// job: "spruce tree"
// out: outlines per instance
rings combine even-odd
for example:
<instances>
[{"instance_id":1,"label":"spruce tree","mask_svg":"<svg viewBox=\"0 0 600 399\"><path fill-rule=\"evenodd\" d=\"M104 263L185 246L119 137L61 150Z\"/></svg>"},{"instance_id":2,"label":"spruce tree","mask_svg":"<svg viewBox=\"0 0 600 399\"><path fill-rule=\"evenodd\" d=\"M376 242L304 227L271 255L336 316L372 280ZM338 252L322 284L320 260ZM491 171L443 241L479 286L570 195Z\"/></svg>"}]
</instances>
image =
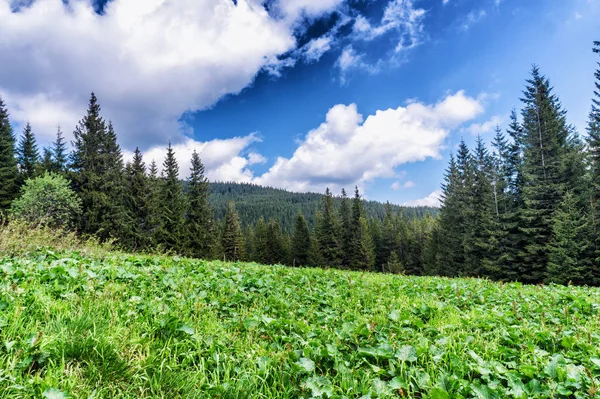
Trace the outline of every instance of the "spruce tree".
<instances>
[{"instance_id":1,"label":"spruce tree","mask_svg":"<svg viewBox=\"0 0 600 399\"><path fill-rule=\"evenodd\" d=\"M132 163L128 164L126 168L126 206L129 213L130 226L129 230L130 234L127 238L127 242L130 248L134 250L144 250L150 248L151 239L151 230L149 222L149 205L150 193L148 179L146 175L146 170L141 151L136 147Z\"/></svg>"},{"instance_id":2,"label":"spruce tree","mask_svg":"<svg viewBox=\"0 0 600 399\"><path fill-rule=\"evenodd\" d=\"M355 195L352 202L351 237L350 246L349 267L354 270L373 270L375 259L374 245L364 213L362 199L359 192L358 187L355 187Z\"/></svg>"},{"instance_id":3,"label":"spruce tree","mask_svg":"<svg viewBox=\"0 0 600 399\"><path fill-rule=\"evenodd\" d=\"M17 162L15 156L15 140L9 118L8 110L0 96L0 212L6 211L9 208L12 201L18 194L18 173Z\"/></svg>"},{"instance_id":4,"label":"spruce tree","mask_svg":"<svg viewBox=\"0 0 600 399\"><path fill-rule=\"evenodd\" d=\"M297 217L291 245L292 245L292 251L293 265L298 266L310 266L311 235L307 225L306 220L301 212L299 212Z\"/></svg>"},{"instance_id":5,"label":"spruce tree","mask_svg":"<svg viewBox=\"0 0 600 399\"><path fill-rule=\"evenodd\" d=\"M341 264L342 268L349 268L351 262L352 250L352 234L351 220L352 216L351 212L350 201L344 188L342 190L341 203L339 211L339 225L338 229L341 255Z\"/></svg>"},{"instance_id":6,"label":"spruce tree","mask_svg":"<svg viewBox=\"0 0 600 399\"><path fill-rule=\"evenodd\" d=\"M546 281L561 284L566 284L570 282L579 285L589 284L593 281L593 277L590 273L591 271L583 256L587 249L586 244L586 227L587 221L585 216L581 211L576 197L571 192L567 192L559 207L554 213L552 221L553 235L549 248L549 256L547 275Z\"/></svg>"},{"instance_id":7,"label":"spruce tree","mask_svg":"<svg viewBox=\"0 0 600 399\"><path fill-rule=\"evenodd\" d=\"M239 261L245 259L245 244L238 216L234 202L229 202L227 212L225 217L222 238L222 249L225 260L232 261Z\"/></svg>"},{"instance_id":8,"label":"spruce tree","mask_svg":"<svg viewBox=\"0 0 600 399\"><path fill-rule=\"evenodd\" d=\"M271 220L267 226L268 259L268 264L283 264L287 258L285 242L281 229L279 222L275 220Z\"/></svg>"},{"instance_id":9,"label":"spruce tree","mask_svg":"<svg viewBox=\"0 0 600 399\"><path fill-rule=\"evenodd\" d=\"M164 246L165 249L181 253L185 246L184 226L185 222L186 201L179 178L179 167L170 141L167 148L167 153L163 165L163 169L159 187L159 207L158 211L159 225L157 232L156 240L158 244Z\"/></svg>"},{"instance_id":10,"label":"spruce tree","mask_svg":"<svg viewBox=\"0 0 600 399\"><path fill-rule=\"evenodd\" d=\"M528 81L522 101L524 105L522 112L524 139L524 162L523 169L525 182L523 191L524 207L521 212L520 225L526 244L519 263L520 267L519 276L522 281L528 283L539 283L544 281L548 262L548 244L552 238L552 220L554 213L561 201L565 186L563 163L569 132L565 115L556 96L552 92L549 80L540 73L538 67L533 67L532 76Z\"/></svg>"},{"instance_id":11,"label":"spruce tree","mask_svg":"<svg viewBox=\"0 0 600 399\"><path fill-rule=\"evenodd\" d=\"M157 244L156 240L158 235L158 231L160 226L160 200L161 182L158 173L158 168L155 160L152 160L148 168L147 182L148 188L148 198L147 202L148 212L148 226L149 232L148 245L152 248Z\"/></svg>"},{"instance_id":12,"label":"spruce tree","mask_svg":"<svg viewBox=\"0 0 600 399\"><path fill-rule=\"evenodd\" d=\"M592 100L592 105L587 126L590 170L590 221L589 225L590 233L590 251L589 256L594 268L594 285L600 285L600 62L597 63L598 68L595 72L595 85L594 96ZM600 55L600 41L596 41L594 45L593 51Z\"/></svg>"},{"instance_id":13,"label":"spruce tree","mask_svg":"<svg viewBox=\"0 0 600 399\"><path fill-rule=\"evenodd\" d=\"M319 252L325 266L332 267L340 267L341 261L341 251L338 237L336 229L337 228L337 224L334 207L333 197L328 187L323 198L322 208L320 212L317 216L316 239L318 244Z\"/></svg>"},{"instance_id":14,"label":"spruce tree","mask_svg":"<svg viewBox=\"0 0 600 399\"><path fill-rule=\"evenodd\" d=\"M30 123L27 123L25 127L17 148L17 157L21 184L27 180L36 176L38 169L39 157L39 153L34 135Z\"/></svg>"},{"instance_id":15,"label":"spruce tree","mask_svg":"<svg viewBox=\"0 0 600 399\"><path fill-rule=\"evenodd\" d=\"M41 176L42 175L46 172L53 172L54 162L51 148L44 148L43 151L43 155L40 162L38 166L38 172Z\"/></svg>"},{"instance_id":16,"label":"spruce tree","mask_svg":"<svg viewBox=\"0 0 600 399\"><path fill-rule=\"evenodd\" d=\"M205 176L205 168L197 152L195 150L192 155L191 166L191 172L188 182L186 195L187 199L188 209L185 220L185 233L187 236L187 250L190 255L197 258L212 258L214 254L214 243L213 212L208 200L210 193L210 187L207 179Z\"/></svg>"},{"instance_id":17,"label":"spruce tree","mask_svg":"<svg viewBox=\"0 0 600 399\"><path fill-rule=\"evenodd\" d=\"M440 235L438 250L439 250L439 258L443 261L435 266L431 265L429 267L437 270L440 275L447 276L457 276L464 263L464 253L462 249L462 242L463 238L461 230L461 225L465 222L462 213L463 204L460 203L458 192L459 194L460 179L459 172L455 157L451 153L449 164L444 177L444 182L442 185L442 204L439 217Z\"/></svg>"},{"instance_id":18,"label":"spruce tree","mask_svg":"<svg viewBox=\"0 0 600 399\"><path fill-rule=\"evenodd\" d=\"M254 228L252 243L251 259L258 263L265 264L269 264L269 246L267 229L267 225L261 216L257 222Z\"/></svg>"},{"instance_id":19,"label":"spruce tree","mask_svg":"<svg viewBox=\"0 0 600 399\"><path fill-rule=\"evenodd\" d=\"M63 135L60 125L57 127L56 140L52 144L52 148L51 152L53 156L53 167L52 171L56 173L65 173L67 166L67 153L66 142Z\"/></svg>"}]
</instances>

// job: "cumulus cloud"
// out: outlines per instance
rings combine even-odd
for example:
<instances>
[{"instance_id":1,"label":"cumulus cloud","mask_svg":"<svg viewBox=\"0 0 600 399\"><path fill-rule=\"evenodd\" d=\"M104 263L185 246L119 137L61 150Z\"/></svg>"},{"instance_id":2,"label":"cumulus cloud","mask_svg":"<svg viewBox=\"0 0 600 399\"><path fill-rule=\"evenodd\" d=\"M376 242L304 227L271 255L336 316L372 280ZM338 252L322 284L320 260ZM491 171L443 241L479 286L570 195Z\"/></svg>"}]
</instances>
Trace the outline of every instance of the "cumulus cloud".
<instances>
[{"instance_id":1,"label":"cumulus cloud","mask_svg":"<svg viewBox=\"0 0 600 399\"><path fill-rule=\"evenodd\" d=\"M399 181L396 181L392 183L391 188L395 191L397 191L403 189L407 189L412 188L416 186L416 183L410 180L403 183Z\"/></svg>"},{"instance_id":2,"label":"cumulus cloud","mask_svg":"<svg viewBox=\"0 0 600 399\"><path fill-rule=\"evenodd\" d=\"M467 96L462 90L446 97L438 103L430 105L414 102L402 107L378 111L364 119L354 104L347 105L337 104L328 111L325 122L315 129L309 132L290 158L279 157L271 168L265 174L254 179L255 183L285 188L296 191L313 191L322 192L327 185L334 190L368 182L380 177L394 177L396 167L405 163L421 161L431 157L438 158L446 138L451 130L476 117L484 111L480 100Z\"/></svg>"},{"instance_id":3,"label":"cumulus cloud","mask_svg":"<svg viewBox=\"0 0 600 399\"><path fill-rule=\"evenodd\" d=\"M252 144L261 141L255 133L242 137L236 137L224 140L219 139L203 142L197 141L190 138L172 145L180 170L180 177L188 177L190 173L192 152L197 151L206 169L206 175L210 181L244 182L251 181L254 173L247 167L253 164L265 162L265 158L260 154L253 152L246 153ZM161 171L167 150L166 146L155 146L144 152L142 157L148 166L154 160ZM133 153L125 150L124 157L127 162L133 158Z\"/></svg>"},{"instance_id":4,"label":"cumulus cloud","mask_svg":"<svg viewBox=\"0 0 600 399\"><path fill-rule=\"evenodd\" d=\"M113 121L122 144L130 148L136 145L146 147L172 139L175 143L186 139L178 120L185 111L208 108L225 95L239 92L250 84L260 70L280 63L279 56L296 48L294 34L298 19L316 17L336 8L342 0L281 0L274 3L280 14L269 13L260 0L143 0L113 0L107 4L102 15L95 13L91 0L71 0L67 5L61 0L36 0L15 10L12 0L0 0L0 93L11 108L14 120L20 125L29 119L43 139L53 134L58 122L68 133L85 111L90 92L95 91L101 101L105 115ZM325 48L327 43L316 43L312 55Z\"/></svg>"},{"instance_id":5,"label":"cumulus cloud","mask_svg":"<svg viewBox=\"0 0 600 399\"><path fill-rule=\"evenodd\" d=\"M497 115L492 117L488 120L482 123L474 123L469 126L465 129L468 132L473 135L479 135L491 132L498 126L503 122L503 118Z\"/></svg>"},{"instance_id":6,"label":"cumulus cloud","mask_svg":"<svg viewBox=\"0 0 600 399\"><path fill-rule=\"evenodd\" d=\"M442 193L441 190L436 190L426 197L421 199L414 200L404 203L405 206L422 206L437 207L441 206L441 197Z\"/></svg>"}]
</instances>

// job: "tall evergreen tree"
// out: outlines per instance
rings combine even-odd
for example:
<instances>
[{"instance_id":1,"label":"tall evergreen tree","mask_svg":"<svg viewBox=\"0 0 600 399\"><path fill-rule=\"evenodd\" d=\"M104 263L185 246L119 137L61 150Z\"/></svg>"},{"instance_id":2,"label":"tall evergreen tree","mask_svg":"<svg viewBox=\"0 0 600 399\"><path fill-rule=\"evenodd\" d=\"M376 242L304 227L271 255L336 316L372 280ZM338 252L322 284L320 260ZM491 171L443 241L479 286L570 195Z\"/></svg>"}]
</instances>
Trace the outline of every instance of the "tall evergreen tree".
<instances>
[{"instance_id":1,"label":"tall evergreen tree","mask_svg":"<svg viewBox=\"0 0 600 399\"><path fill-rule=\"evenodd\" d=\"M254 228L252 243L252 253L251 251L252 260L258 263L265 264L269 263L269 241L267 229L267 225L262 217L261 217L256 224Z\"/></svg>"},{"instance_id":2,"label":"tall evergreen tree","mask_svg":"<svg viewBox=\"0 0 600 399\"><path fill-rule=\"evenodd\" d=\"M581 211L576 197L571 192L567 192L559 207L554 214L552 222L553 233L553 237L549 247L549 258L547 276L547 281L555 283L564 284L571 282L578 285L590 284L594 280L589 267L583 256L587 250L586 245L586 228L587 220Z\"/></svg>"},{"instance_id":3,"label":"tall evergreen tree","mask_svg":"<svg viewBox=\"0 0 600 399\"><path fill-rule=\"evenodd\" d=\"M589 159L590 163L590 243L590 257L595 270L595 283L600 285L600 181L600 62L597 63L598 68L595 72L595 86L594 95L587 128L588 134ZM593 51L600 55L600 41L595 41Z\"/></svg>"},{"instance_id":4,"label":"tall evergreen tree","mask_svg":"<svg viewBox=\"0 0 600 399\"><path fill-rule=\"evenodd\" d=\"M53 171L54 163L52 152L50 148L44 148L43 150L43 154L41 158L41 160L38 166L40 176L41 175L42 175L46 172L51 172Z\"/></svg>"},{"instance_id":5,"label":"tall evergreen tree","mask_svg":"<svg viewBox=\"0 0 600 399\"><path fill-rule=\"evenodd\" d=\"M27 123L25 127L17 148L17 157L21 184L28 179L35 177L38 170L39 156L36 140L31 127L30 123Z\"/></svg>"},{"instance_id":6,"label":"tall evergreen tree","mask_svg":"<svg viewBox=\"0 0 600 399\"><path fill-rule=\"evenodd\" d=\"M150 193L148 179L146 175L146 170L141 151L136 147L132 163L127 165L126 170L126 204L131 224L129 230L130 234L127 238L127 243L131 248L140 250L149 249L151 244L151 227L149 223L149 205Z\"/></svg>"},{"instance_id":7,"label":"tall evergreen tree","mask_svg":"<svg viewBox=\"0 0 600 399\"><path fill-rule=\"evenodd\" d=\"M461 183L458 168L455 157L451 153L449 164L444 177L444 182L442 185L442 202L439 219L440 230L439 251L439 259L443 260L435 266L429 265L429 269L436 269L440 275L449 276L456 276L464 263L464 253L462 249L462 236L461 225L465 222L462 213L463 204L460 203L459 195L459 187Z\"/></svg>"},{"instance_id":8,"label":"tall evergreen tree","mask_svg":"<svg viewBox=\"0 0 600 399\"><path fill-rule=\"evenodd\" d=\"M245 259L245 243L237 212L235 207L235 203L231 202L230 201L224 223L222 239L222 247L224 258L230 261L239 261Z\"/></svg>"},{"instance_id":9,"label":"tall evergreen tree","mask_svg":"<svg viewBox=\"0 0 600 399\"><path fill-rule=\"evenodd\" d=\"M197 152L195 150L192 155L191 166L191 174L188 180L187 193L186 191L188 208L185 221L185 233L187 236L187 250L191 256L199 258L212 258L214 255L214 241L213 216L211 207L208 200L210 192L209 184L205 174L205 168Z\"/></svg>"},{"instance_id":10,"label":"tall evergreen tree","mask_svg":"<svg viewBox=\"0 0 600 399\"><path fill-rule=\"evenodd\" d=\"M336 230L337 224L334 207L333 197L328 187L323 198L322 208L317 218L316 235L319 251L325 266L332 267L339 267L341 263L341 252L338 236Z\"/></svg>"},{"instance_id":11,"label":"tall evergreen tree","mask_svg":"<svg viewBox=\"0 0 600 399\"><path fill-rule=\"evenodd\" d=\"M291 245L293 264L297 266L309 266L310 264L311 235L304 217L300 211L297 217Z\"/></svg>"},{"instance_id":12,"label":"tall evergreen tree","mask_svg":"<svg viewBox=\"0 0 600 399\"><path fill-rule=\"evenodd\" d=\"M15 155L15 140L9 118L8 110L0 96L0 212L7 210L9 208L12 201L18 194L18 170Z\"/></svg>"},{"instance_id":13,"label":"tall evergreen tree","mask_svg":"<svg viewBox=\"0 0 600 399\"><path fill-rule=\"evenodd\" d=\"M352 241L353 235L351 223L352 213L349 199L345 190L346 189L342 189L341 202L339 210L339 227L338 227L340 247L341 257L341 264L342 268L349 268L351 262L352 246Z\"/></svg>"},{"instance_id":14,"label":"tall evergreen tree","mask_svg":"<svg viewBox=\"0 0 600 399\"><path fill-rule=\"evenodd\" d=\"M286 253L287 250L284 236L283 236L279 222L275 220L270 220L267 226L268 259L268 264L283 264L288 257Z\"/></svg>"},{"instance_id":15,"label":"tall evergreen tree","mask_svg":"<svg viewBox=\"0 0 600 399\"><path fill-rule=\"evenodd\" d=\"M67 153L66 142L60 126L61 125L57 126L56 140L52 144L52 148L51 152L53 156L53 172L58 173L63 173L66 171L67 163Z\"/></svg>"},{"instance_id":16,"label":"tall evergreen tree","mask_svg":"<svg viewBox=\"0 0 600 399\"><path fill-rule=\"evenodd\" d=\"M355 195L352 202L351 237L350 246L349 267L354 270L373 270L375 259L374 244L369 229L367 221L364 215L362 199L359 192L358 187L355 187Z\"/></svg>"},{"instance_id":17,"label":"tall evergreen tree","mask_svg":"<svg viewBox=\"0 0 600 399\"><path fill-rule=\"evenodd\" d=\"M552 238L552 220L554 213L561 201L565 186L563 162L569 131L564 113L557 98L552 92L549 80L540 73L538 67L533 67L532 75L527 84L522 101L524 105L522 112L524 139L524 163L523 168L525 184L523 193L524 207L521 213L520 227L527 243L519 263L520 267L519 276L522 281L528 283L539 283L544 281L548 262L548 243Z\"/></svg>"},{"instance_id":18,"label":"tall evergreen tree","mask_svg":"<svg viewBox=\"0 0 600 399\"><path fill-rule=\"evenodd\" d=\"M160 180L159 197L159 209L158 213L159 223L156 240L159 245L163 245L166 249L180 252L184 249L185 245L184 225L185 221L186 202L181 183L179 180L179 167L170 141L167 148L167 153L163 165L162 176Z\"/></svg>"}]
</instances>

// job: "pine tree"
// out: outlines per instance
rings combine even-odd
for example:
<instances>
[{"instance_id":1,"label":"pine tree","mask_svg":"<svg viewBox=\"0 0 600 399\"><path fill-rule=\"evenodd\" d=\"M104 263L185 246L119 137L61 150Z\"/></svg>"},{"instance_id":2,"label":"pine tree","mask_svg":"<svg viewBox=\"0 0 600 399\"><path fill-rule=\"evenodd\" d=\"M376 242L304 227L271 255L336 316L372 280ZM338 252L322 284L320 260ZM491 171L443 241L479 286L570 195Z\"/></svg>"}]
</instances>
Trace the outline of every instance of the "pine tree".
<instances>
[{"instance_id":1,"label":"pine tree","mask_svg":"<svg viewBox=\"0 0 600 399\"><path fill-rule=\"evenodd\" d=\"M327 187L323 200L322 209L317 218L316 239L318 243L319 251L325 266L332 267L339 267L341 263L341 259L340 246L336 230L337 224L334 211L333 197L329 189Z\"/></svg>"},{"instance_id":2,"label":"pine tree","mask_svg":"<svg viewBox=\"0 0 600 399\"><path fill-rule=\"evenodd\" d=\"M34 135L30 123L27 123L25 127L17 149L17 157L20 176L20 182L21 184L27 180L35 177L38 170L39 157L39 153Z\"/></svg>"},{"instance_id":3,"label":"pine tree","mask_svg":"<svg viewBox=\"0 0 600 399\"><path fill-rule=\"evenodd\" d=\"M149 231L148 244L150 248L152 248L157 245L157 238L160 225L160 202L161 182L158 173L158 168L155 160L153 158L148 168L147 182L148 190L148 197L147 201L148 213L148 227Z\"/></svg>"},{"instance_id":4,"label":"pine tree","mask_svg":"<svg viewBox=\"0 0 600 399\"><path fill-rule=\"evenodd\" d=\"M351 262L352 250L352 235L351 218L352 216L351 211L350 202L345 189L342 189L341 203L339 211L339 225L338 229L341 254L341 264L342 268L349 268Z\"/></svg>"},{"instance_id":5,"label":"pine tree","mask_svg":"<svg viewBox=\"0 0 600 399\"><path fill-rule=\"evenodd\" d=\"M375 250L374 245L364 213L362 199L359 192L358 187L355 187L355 195L352 201L352 217L350 222L351 234L349 262L349 267L354 270L373 270L375 259Z\"/></svg>"},{"instance_id":6,"label":"pine tree","mask_svg":"<svg viewBox=\"0 0 600 399\"><path fill-rule=\"evenodd\" d=\"M15 155L15 140L9 119L9 115L6 106L0 96L0 212L7 210L9 208L12 201L18 194L18 170Z\"/></svg>"},{"instance_id":7,"label":"pine tree","mask_svg":"<svg viewBox=\"0 0 600 399\"><path fill-rule=\"evenodd\" d=\"M212 258L214 255L214 243L213 214L208 200L210 192L209 184L205 174L205 168L197 152L193 151L192 158L191 174L188 180L187 193L186 191L188 208L185 221L185 232L187 236L187 250L190 255L197 258Z\"/></svg>"},{"instance_id":8,"label":"pine tree","mask_svg":"<svg viewBox=\"0 0 600 399\"><path fill-rule=\"evenodd\" d=\"M44 148L43 151L43 155L41 160L38 166L38 172L41 176L42 175L46 172L51 172L53 171L54 163L52 152L50 148Z\"/></svg>"},{"instance_id":9,"label":"pine tree","mask_svg":"<svg viewBox=\"0 0 600 399\"><path fill-rule=\"evenodd\" d=\"M129 230L130 234L127 238L127 242L130 248L140 250L149 249L151 244L151 228L149 224L149 202L150 196L149 185L144 161L140 150L136 147L132 163L127 165L126 170L126 206L129 213L129 219L131 223Z\"/></svg>"},{"instance_id":10,"label":"pine tree","mask_svg":"<svg viewBox=\"0 0 600 399\"><path fill-rule=\"evenodd\" d=\"M51 152L53 156L53 164L52 171L56 173L63 173L66 171L67 163L67 153L66 142L63 135L60 125L57 128L56 140L52 144L52 148Z\"/></svg>"},{"instance_id":11,"label":"pine tree","mask_svg":"<svg viewBox=\"0 0 600 399\"><path fill-rule=\"evenodd\" d=\"M566 284L569 282L579 285L590 284L594 277L590 275L591 271L583 257L587 249L585 243L587 220L579 208L577 198L571 192L567 192L559 207L554 214L552 219L553 237L549 249L549 255L547 281L560 284Z\"/></svg>"},{"instance_id":12,"label":"pine tree","mask_svg":"<svg viewBox=\"0 0 600 399\"><path fill-rule=\"evenodd\" d=\"M401 262L400 261L398 254L394 250L391 254L383 269L385 273L401 274L404 272L404 268Z\"/></svg>"},{"instance_id":13,"label":"pine tree","mask_svg":"<svg viewBox=\"0 0 600 399\"><path fill-rule=\"evenodd\" d=\"M185 243L184 227L185 219L184 221L186 206L185 197L182 190L182 186L179 180L179 167L171 143L169 142L165 159L163 165L162 176L160 180L158 212L159 223L156 240L158 244L164 246L165 249L180 252L184 249Z\"/></svg>"},{"instance_id":14,"label":"pine tree","mask_svg":"<svg viewBox=\"0 0 600 399\"><path fill-rule=\"evenodd\" d=\"M444 177L444 182L442 185L442 205L440 210L439 223L440 238L438 247L439 251L439 258L444 261L434 267L440 275L447 276L457 276L464 263L464 253L462 249L462 236L461 225L465 223L462 211L463 204L461 204L458 195L460 183L459 172L455 157L451 154L449 164ZM434 268L431 264L429 268Z\"/></svg>"},{"instance_id":15,"label":"pine tree","mask_svg":"<svg viewBox=\"0 0 600 399\"><path fill-rule=\"evenodd\" d=\"M590 251L589 256L594 269L593 274L594 282L595 286L600 284L600 62L598 62L598 68L595 72L595 86L594 95L587 128L588 134L588 140L590 171L590 222L589 226L590 232L589 238L590 244ZM594 45L593 51L600 55L600 41L596 41Z\"/></svg>"},{"instance_id":16,"label":"pine tree","mask_svg":"<svg viewBox=\"0 0 600 399\"><path fill-rule=\"evenodd\" d=\"M400 249L399 238L399 232L398 219L394 216L391 204L389 202L385 204L385 215L382 224L380 245L376 254L376 264L385 266L394 251L397 256Z\"/></svg>"},{"instance_id":17,"label":"pine tree","mask_svg":"<svg viewBox=\"0 0 600 399\"><path fill-rule=\"evenodd\" d=\"M552 238L552 220L554 213L561 201L565 186L563 162L569 131L566 123L565 112L561 108L558 100L553 93L548 79L541 75L538 68L534 67L522 100L524 107L522 111L524 139L524 161L523 169L525 182L523 194L524 207L521 213L520 227L525 237L526 245L519 263L521 267L519 274L520 280L527 283L539 283L544 281L548 262L548 243Z\"/></svg>"},{"instance_id":18,"label":"pine tree","mask_svg":"<svg viewBox=\"0 0 600 399\"><path fill-rule=\"evenodd\" d=\"M292 239L292 251L293 265L298 266L310 266L311 235L304 217L301 212L299 212L296 221L295 228Z\"/></svg>"},{"instance_id":19,"label":"pine tree","mask_svg":"<svg viewBox=\"0 0 600 399\"><path fill-rule=\"evenodd\" d=\"M225 259L229 261L239 261L245 259L245 248L244 237L243 237L238 215L234 203L230 201L224 223L222 239L222 248Z\"/></svg>"},{"instance_id":20,"label":"pine tree","mask_svg":"<svg viewBox=\"0 0 600 399\"><path fill-rule=\"evenodd\" d=\"M267 264L280 264L284 263L287 257L284 239L279 222L272 220L267 224L268 261Z\"/></svg>"},{"instance_id":21,"label":"pine tree","mask_svg":"<svg viewBox=\"0 0 600 399\"><path fill-rule=\"evenodd\" d=\"M251 251L252 260L258 263L265 264L269 264L269 246L267 229L267 225L262 217L261 217L256 224L254 228L252 243L252 253Z\"/></svg>"}]
</instances>

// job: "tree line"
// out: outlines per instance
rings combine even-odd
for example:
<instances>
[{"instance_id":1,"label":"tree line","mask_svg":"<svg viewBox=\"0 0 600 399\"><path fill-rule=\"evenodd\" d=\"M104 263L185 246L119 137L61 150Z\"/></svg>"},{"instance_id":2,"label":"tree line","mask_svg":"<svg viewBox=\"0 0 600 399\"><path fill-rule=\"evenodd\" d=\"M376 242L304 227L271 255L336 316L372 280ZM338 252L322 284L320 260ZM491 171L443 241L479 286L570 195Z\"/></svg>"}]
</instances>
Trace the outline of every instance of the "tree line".
<instances>
[{"instance_id":1,"label":"tree line","mask_svg":"<svg viewBox=\"0 0 600 399\"><path fill-rule=\"evenodd\" d=\"M489 151L480 137L471 151L463 141L449 163L443 186L443 204L434 235L438 237L436 261L430 265L429 273L451 276L485 276L493 279L531 283L548 283L600 285L600 64L595 74L595 90L585 140L567 120L567 115L549 81L537 67L533 68L522 95L520 112L513 110L506 131L497 128ZM595 42L593 51L600 54L600 42Z\"/></svg>"},{"instance_id":2,"label":"tree line","mask_svg":"<svg viewBox=\"0 0 600 399\"><path fill-rule=\"evenodd\" d=\"M198 258L254 261L267 264L334 267L354 270L421 273L425 243L436 220L424 209L410 209L364 201L357 189L351 200L343 189L342 195L335 198L328 188L325 195L313 194L296 195L285 191L248 185L225 185L216 183L213 191L205 175L205 168L197 152L192 153L190 176L182 182L174 150L169 143L160 174L156 161L146 165L140 150L136 148L132 161L125 164L113 125L102 117L97 97L92 93L86 114L75 129L70 154L60 127L55 142L40 155L31 126L26 125L18 143L13 135L6 107L0 98L0 210L19 210L30 222L38 209L28 213L22 207L37 207L35 194L56 187L63 193L68 180L77 200L67 194L60 199L65 203L59 214L66 220L65 212L71 212L74 219L73 225L80 234L94 236L103 241L114 239L123 250L150 252L161 250ZM245 193L249 191L263 192L256 202L247 208L245 224L240 221L235 201L229 201L222 215L216 214L210 200L211 195L226 198L236 197L231 191ZM292 227L282 223L277 217L293 208L295 203L296 208ZM318 208L305 217L301 205ZM19 201L15 201L21 188L31 191L22 194ZM271 209L261 209L260 203L270 202ZM52 176L60 176L65 179L52 183ZM24 184L38 179L39 184ZM63 222L62 227L72 226Z\"/></svg>"}]
</instances>

